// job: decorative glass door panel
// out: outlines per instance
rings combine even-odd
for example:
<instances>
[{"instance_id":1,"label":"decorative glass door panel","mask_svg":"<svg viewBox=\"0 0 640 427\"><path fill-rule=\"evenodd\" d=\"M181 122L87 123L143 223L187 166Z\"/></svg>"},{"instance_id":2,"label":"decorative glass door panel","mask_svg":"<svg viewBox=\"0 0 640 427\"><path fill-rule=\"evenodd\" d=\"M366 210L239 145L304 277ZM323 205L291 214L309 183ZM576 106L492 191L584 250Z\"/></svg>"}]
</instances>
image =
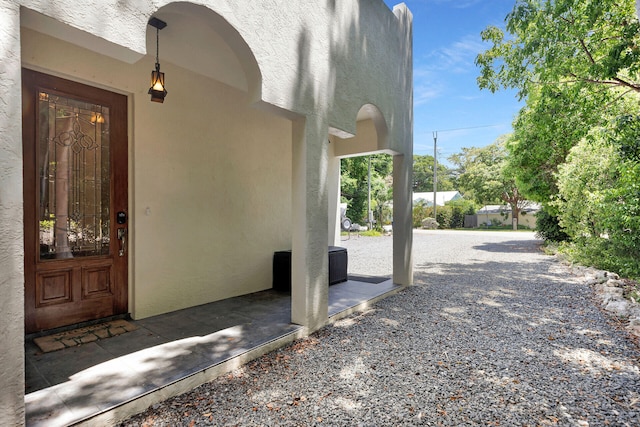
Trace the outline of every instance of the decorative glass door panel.
<instances>
[{"instance_id":1,"label":"decorative glass door panel","mask_svg":"<svg viewBox=\"0 0 640 427\"><path fill-rule=\"evenodd\" d=\"M126 251L127 222L127 149L127 98L119 94L29 70L23 69L23 133L25 224L25 327L27 333L94 320L128 312L128 255Z\"/></svg>"},{"instance_id":2,"label":"decorative glass door panel","mask_svg":"<svg viewBox=\"0 0 640 427\"><path fill-rule=\"evenodd\" d=\"M41 260L103 255L110 254L110 204L109 107L83 102L40 91L38 105L39 131L39 180L40 184L39 199L39 256Z\"/></svg>"}]
</instances>

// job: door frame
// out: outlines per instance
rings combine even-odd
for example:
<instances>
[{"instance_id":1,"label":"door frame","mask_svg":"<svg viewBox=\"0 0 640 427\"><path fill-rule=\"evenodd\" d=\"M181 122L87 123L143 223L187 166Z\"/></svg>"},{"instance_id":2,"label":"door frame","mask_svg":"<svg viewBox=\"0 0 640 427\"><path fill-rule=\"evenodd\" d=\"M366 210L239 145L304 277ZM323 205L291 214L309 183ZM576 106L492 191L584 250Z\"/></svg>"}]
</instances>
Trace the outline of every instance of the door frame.
<instances>
[{"instance_id":1,"label":"door frame","mask_svg":"<svg viewBox=\"0 0 640 427\"><path fill-rule=\"evenodd\" d=\"M24 218L25 324L25 333L43 330L36 320L35 306L36 290L35 278L39 254L39 237L36 225L39 209L37 191L39 187L37 159L38 148L36 126L37 97L40 90L102 105L110 108L110 133L113 140L119 139L123 143L110 143L110 161L113 162L110 171L111 188L110 192L111 202L109 215L110 227L110 254L113 264L113 278L114 282L112 311L111 315L127 314L129 290L128 281L128 247L124 256L118 256L117 249L118 243L116 213L123 210L127 216L125 227L130 228L128 201L128 103L125 95L32 70L23 67L22 72L22 126L24 171L23 176ZM114 160L120 164L113 168ZM93 320L105 316L84 319ZM66 315L60 310L62 317Z\"/></svg>"}]
</instances>

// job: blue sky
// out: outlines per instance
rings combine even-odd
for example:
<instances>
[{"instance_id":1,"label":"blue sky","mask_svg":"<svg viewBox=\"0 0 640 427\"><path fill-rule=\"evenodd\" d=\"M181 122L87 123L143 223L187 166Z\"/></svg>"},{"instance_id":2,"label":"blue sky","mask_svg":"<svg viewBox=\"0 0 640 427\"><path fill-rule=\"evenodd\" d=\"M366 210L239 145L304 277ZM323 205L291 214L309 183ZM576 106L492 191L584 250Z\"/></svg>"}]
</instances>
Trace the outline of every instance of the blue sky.
<instances>
[{"instance_id":1,"label":"blue sky","mask_svg":"<svg viewBox=\"0 0 640 427\"><path fill-rule=\"evenodd\" d=\"M502 134L510 133L513 120L523 104L517 101L514 91L500 91L494 94L489 91L479 89L476 82L480 70L474 63L476 55L490 47L481 41L480 32L490 24L505 28L504 19L513 7L515 0L403 0L413 14L414 47L414 155L433 155L433 131L438 131L438 161L447 164L446 158L452 154L460 152L462 147L481 147L492 143ZM383 0L391 8L401 0Z\"/></svg>"}]
</instances>

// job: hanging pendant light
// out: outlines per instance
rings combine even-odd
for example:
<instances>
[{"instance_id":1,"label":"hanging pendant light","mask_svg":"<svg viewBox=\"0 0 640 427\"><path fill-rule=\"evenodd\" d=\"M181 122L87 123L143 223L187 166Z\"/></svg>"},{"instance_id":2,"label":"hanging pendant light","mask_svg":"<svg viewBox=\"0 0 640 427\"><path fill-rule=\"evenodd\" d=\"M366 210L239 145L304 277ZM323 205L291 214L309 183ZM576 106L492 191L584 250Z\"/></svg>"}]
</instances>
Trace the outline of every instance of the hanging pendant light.
<instances>
[{"instance_id":1,"label":"hanging pendant light","mask_svg":"<svg viewBox=\"0 0 640 427\"><path fill-rule=\"evenodd\" d=\"M148 92L151 96L151 101L156 102L163 103L167 92L165 85L164 73L160 71L159 56L159 30L165 28L167 24L163 21L156 18L151 18L148 24L156 28L156 57L155 70L151 74L151 86Z\"/></svg>"}]
</instances>

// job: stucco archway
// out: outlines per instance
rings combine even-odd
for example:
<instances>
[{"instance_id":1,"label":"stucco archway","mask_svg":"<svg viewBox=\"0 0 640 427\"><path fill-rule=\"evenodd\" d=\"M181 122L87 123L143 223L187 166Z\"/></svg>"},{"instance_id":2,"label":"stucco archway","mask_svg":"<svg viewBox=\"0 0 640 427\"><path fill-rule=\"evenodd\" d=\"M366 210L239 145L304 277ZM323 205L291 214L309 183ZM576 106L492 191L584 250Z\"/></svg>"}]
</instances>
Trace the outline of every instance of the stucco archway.
<instances>
[{"instance_id":1,"label":"stucco archway","mask_svg":"<svg viewBox=\"0 0 640 427\"><path fill-rule=\"evenodd\" d=\"M411 208L411 201L405 196L405 186L409 180L407 171L410 175L412 159L390 148L393 142L389 138L389 126L384 114L375 104L365 103L359 109L356 116L356 134L352 135L338 130L332 130L333 152L336 160L334 167L340 172L340 159L380 153L393 156L393 225L400 224L410 220ZM407 232L403 227L394 227L393 234L393 254L388 255L393 258L393 265L392 272L395 283L412 284L411 259L407 255L406 244L407 240L411 240L411 231ZM340 231L339 227L340 211L339 207L340 195L340 184L338 179L329 201L336 204L330 206L330 212L335 212L335 222L332 221L335 242L339 242Z\"/></svg>"},{"instance_id":2,"label":"stucco archway","mask_svg":"<svg viewBox=\"0 0 640 427\"><path fill-rule=\"evenodd\" d=\"M161 40L160 59L169 61L247 93L249 102L257 102L261 97L262 76L257 62L252 50L240 33L219 13L205 6L187 2L174 2L161 7L153 16L168 23L167 27L161 31ZM155 54L155 29L150 27L147 30L147 52L151 55Z\"/></svg>"}]
</instances>

